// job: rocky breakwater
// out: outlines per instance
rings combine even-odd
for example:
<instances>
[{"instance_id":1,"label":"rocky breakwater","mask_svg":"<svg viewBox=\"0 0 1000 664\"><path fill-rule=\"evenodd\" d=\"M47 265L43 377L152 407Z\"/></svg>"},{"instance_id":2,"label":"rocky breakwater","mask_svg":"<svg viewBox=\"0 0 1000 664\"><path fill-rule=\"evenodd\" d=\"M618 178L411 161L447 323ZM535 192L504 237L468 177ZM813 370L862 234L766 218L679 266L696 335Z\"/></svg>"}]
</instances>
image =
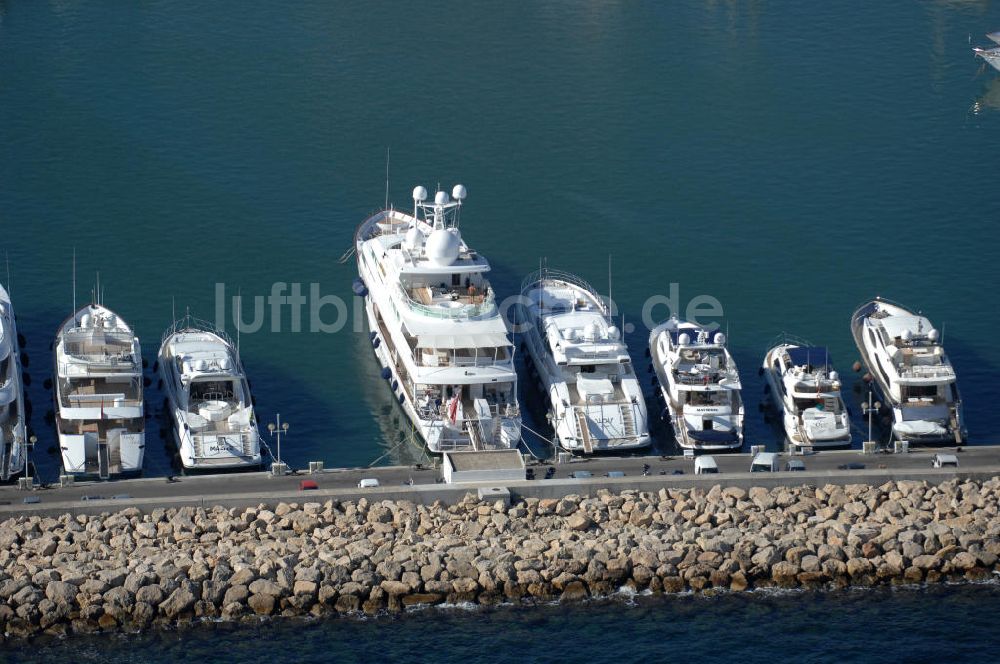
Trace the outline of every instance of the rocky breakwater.
<instances>
[{"instance_id":1,"label":"rocky breakwater","mask_svg":"<svg viewBox=\"0 0 1000 664\"><path fill-rule=\"evenodd\" d=\"M508 507L501 503L481 503L472 496L455 505L359 501L275 505L244 509L157 509L145 514L134 508L99 516L19 517L0 523L0 630L6 638L182 625L203 619L254 620L261 616L296 616L388 611L446 602L498 603L503 601L572 600L611 594L624 587L657 592L740 590L763 587L806 588L984 579L992 574L1000 554L999 479L982 483L954 481L939 485L902 481L876 486L860 485L763 489L723 488L610 493L550 500L527 499Z\"/></svg>"}]
</instances>

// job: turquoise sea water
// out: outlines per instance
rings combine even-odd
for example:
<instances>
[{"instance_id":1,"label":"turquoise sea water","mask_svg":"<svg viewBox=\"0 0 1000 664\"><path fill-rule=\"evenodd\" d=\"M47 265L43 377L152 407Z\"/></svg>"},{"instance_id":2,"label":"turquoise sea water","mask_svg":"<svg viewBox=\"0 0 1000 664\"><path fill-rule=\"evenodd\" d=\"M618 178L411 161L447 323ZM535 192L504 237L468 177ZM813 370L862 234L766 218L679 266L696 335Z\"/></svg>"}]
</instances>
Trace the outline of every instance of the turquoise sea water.
<instances>
[{"instance_id":1,"label":"turquoise sea water","mask_svg":"<svg viewBox=\"0 0 1000 664\"><path fill-rule=\"evenodd\" d=\"M18 322L28 341L39 471L52 480L58 465L46 423L51 337L73 304L72 255L77 252L78 302L88 298L99 270L106 303L134 325L150 363L174 311L215 319L217 283L231 296L266 297L276 282L299 283L350 302L354 263L337 264L361 218L384 204L386 148L391 150L389 199L405 208L413 185L464 182L470 192L463 218L464 237L491 259L497 293L512 296L541 259L604 286L611 254L614 300L636 329L626 337L641 370L647 333L641 323L644 303L676 286L681 309L700 294L718 299L744 381L749 442L779 443L756 410L763 385L755 371L771 339L783 330L829 346L844 376L855 359L847 324L855 305L877 293L926 311L941 330L957 369L973 443L993 442L1000 358L996 255L1000 214L995 163L1000 127L1000 74L982 67L969 48L1000 27L1000 5L988 2L833 3L721 2L386 3L307 1L292 3L166 1L0 0L0 221ZM225 637L226 648L282 648L301 632L313 653L365 651L394 641L436 647L476 634L463 647L580 651L573 634L595 649L692 647L684 629L738 626L726 645L754 657L760 625L798 625L793 637L769 639L768 646L828 637L833 647L852 647L855 661L883 649L855 641L866 637L901 642L870 626L893 614L901 636L914 613L932 625L956 616L919 594L878 596L877 612L851 597L654 604L633 609L427 614L395 622L262 628ZM239 340L264 422L278 412L293 426L282 451L295 466L316 458L338 466L412 458L417 452L397 449L401 421L356 321L337 334L293 332L287 308L272 326ZM965 630L968 616L1000 605L995 590L947 591ZM163 648L163 661L180 658L188 644L211 651L214 640L166 636L133 642ZM167 473L170 458L153 415L146 474ZM162 398L153 385L147 400L158 412ZM133 641L111 651L126 662ZM840 622L820 634L828 610ZM524 389L528 411L538 396Z\"/></svg>"}]
</instances>

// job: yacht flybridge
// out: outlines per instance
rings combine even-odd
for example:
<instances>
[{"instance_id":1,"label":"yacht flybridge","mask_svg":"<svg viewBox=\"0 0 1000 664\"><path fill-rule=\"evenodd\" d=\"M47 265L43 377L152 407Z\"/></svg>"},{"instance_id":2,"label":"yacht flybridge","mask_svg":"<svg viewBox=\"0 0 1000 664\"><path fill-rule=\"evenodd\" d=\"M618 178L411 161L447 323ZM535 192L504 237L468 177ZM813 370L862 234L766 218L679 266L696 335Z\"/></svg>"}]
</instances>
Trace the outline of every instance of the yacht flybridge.
<instances>
[{"instance_id":1,"label":"yacht flybridge","mask_svg":"<svg viewBox=\"0 0 1000 664\"><path fill-rule=\"evenodd\" d=\"M675 316L651 330L649 341L651 358L677 444L684 449L703 450L736 450L742 446L743 436L744 406L740 394L741 384L735 362L725 345L725 335L690 322L682 321Z\"/></svg>"},{"instance_id":2,"label":"yacht flybridge","mask_svg":"<svg viewBox=\"0 0 1000 664\"><path fill-rule=\"evenodd\" d=\"M895 439L915 443L962 443L966 436L955 372L941 344L938 330L933 327L929 319L894 303L878 298L860 307L852 316L851 331L883 406L892 411L892 434Z\"/></svg>"},{"instance_id":3,"label":"yacht flybridge","mask_svg":"<svg viewBox=\"0 0 1000 664\"><path fill-rule=\"evenodd\" d=\"M826 447L849 446L852 441L849 417L840 391L841 385L838 373L831 366L828 349L801 341L784 338L767 352L762 367L775 409L781 414L786 437L790 444L797 447Z\"/></svg>"},{"instance_id":4,"label":"yacht flybridge","mask_svg":"<svg viewBox=\"0 0 1000 664\"><path fill-rule=\"evenodd\" d=\"M590 454L594 452L621 451L647 447L650 443L645 402L626 346L619 330L611 320L608 306L588 283L571 274L544 269L529 276L522 285L521 293L525 314L523 322L529 327L523 336L542 389L549 401L553 428L559 445L569 452Z\"/></svg>"},{"instance_id":5,"label":"yacht flybridge","mask_svg":"<svg viewBox=\"0 0 1000 664\"><path fill-rule=\"evenodd\" d=\"M173 423L173 431L183 468L189 470L207 470L255 468L261 465L261 445L249 387L238 353L225 333L216 330L208 323L187 317L175 323L165 334L158 357L158 363Z\"/></svg>"},{"instance_id":6,"label":"yacht flybridge","mask_svg":"<svg viewBox=\"0 0 1000 664\"><path fill-rule=\"evenodd\" d=\"M9 295L4 287L0 285L0 481L6 481L25 470L27 449L25 406L19 342L14 313Z\"/></svg>"},{"instance_id":7,"label":"yacht flybridge","mask_svg":"<svg viewBox=\"0 0 1000 664\"><path fill-rule=\"evenodd\" d=\"M53 388L56 426L64 471L68 474L97 476L105 480L116 474L141 472L145 444L142 359L139 341L127 323L108 308L96 303L81 308L64 321L57 334L54 346L55 378Z\"/></svg>"},{"instance_id":8,"label":"yacht flybridge","mask_svg":"<svg viewBox=\"0 0 1000 664\"><path fill-rule=\"evenodd\" d=\"M465 186L455 184L450 197L446 191L436 191L432 202L427 202L428 191L420 185L413 190L414 209L412 215L393 209L384 210L366 219L357 230L355 240L359 276L354 285L354 293L364 297L371 341L385 380L431 452L515 448L521 439L521 420L516 394L516 376L513 359L514 349L486 274L491 269L486 258L466 245L459 230L461 206L466 196Z\"/></svg>"}]
</instances>

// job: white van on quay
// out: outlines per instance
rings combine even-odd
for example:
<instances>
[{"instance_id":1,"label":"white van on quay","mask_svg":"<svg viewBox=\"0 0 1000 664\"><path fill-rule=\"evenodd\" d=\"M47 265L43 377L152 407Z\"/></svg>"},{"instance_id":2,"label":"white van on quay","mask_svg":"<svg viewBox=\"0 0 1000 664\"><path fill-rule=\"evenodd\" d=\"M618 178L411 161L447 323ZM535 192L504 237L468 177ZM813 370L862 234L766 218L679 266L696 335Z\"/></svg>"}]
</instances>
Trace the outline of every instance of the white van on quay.
<instances>
[{"instance_id":1,"label":"white van on quay","mask_svg":"<svg viewBox=\"0 0 1000 664\"><path fill-rule=\"evenodd\" d=\"M750 472L779 472L779 457L777 453L761 452L754 456L751 463Z\"/></svg>"},{"instance_id":2,"label":"white van on quay","mask_svg":"<svg viewBox=\"0 0 1000 664\"><path fill-rule=\"evenodd\" d=\"M944 468L957 468L959 464L957 456L953 454L941 453L936 453L932 460L932 467L937 469Z\"/></svg>"},{"instance_id":3,"label":"white van on quay","mask_svg":"<svg viewBox=\"0 0 1000 664\"><path fill-rule=\"evenodd\" d=\"M716 460L710 455L703 455L695 458L694 471L695 475L708 474L717 474L720 472Z\"/></svg>"},{"instance_id":4,"label":"white van on quay","mask_svg":"<svg viewBox=\"0 0 1000 664\"><path fill-rule=\"evenodd\" d=\"M380 486L380 481L376 478L362 478L358 483L358 488L376 488Z\"/></svg>"}]
</instances>

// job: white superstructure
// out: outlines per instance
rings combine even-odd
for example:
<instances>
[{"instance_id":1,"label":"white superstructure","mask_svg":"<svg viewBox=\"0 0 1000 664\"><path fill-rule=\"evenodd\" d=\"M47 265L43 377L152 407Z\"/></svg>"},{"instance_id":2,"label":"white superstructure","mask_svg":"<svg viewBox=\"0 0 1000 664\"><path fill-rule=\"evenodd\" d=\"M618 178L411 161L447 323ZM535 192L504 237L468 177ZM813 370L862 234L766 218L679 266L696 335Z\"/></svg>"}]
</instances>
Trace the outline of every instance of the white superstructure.
<instances>
[{"instance_id":1,"label":"white superstructure","mask_svg":"<svg viewBox=\"0 0 1000 664\"><path fill-rule=\"evenodd\" d=\"M206 470L252 468L261 465L260 439L250 391L238 353L227 336L207 323L187 318L176 323L164 336L158 359L159 370L167 397L174 435L183 468L189 470Z\"/></svg>"},{"instance_id":2,"label":"white superstructure","mask_svg":"<svg viewBox=\"0 0 1000 664\"><path fill-rule=\"evenodd\" d=\"M53 386L55 419L64 473L78 475L95 475L103 479L123 473L141 472L145 445L142 359L139 341L125 321L101 304L90 304L80 309L64 321L57 333L54 345L54 375Z\"/></svg>"},{"instance_id":3,"label":"white superstructure","mask_svg":"<svg viewBox=\"0 0 1000 664\"><path fill-rule=\"evenodd\" d=\"M529 276L522 286L523 323L527 328L522 334L541 387L548 400L553 429L559 445L565 450L578 453L621 451L646 447L650 442L645 402L626 346L620 331L610 318L608 307L592 287L575 275L544 269Z\"/></svg>"},{"instance_id":4,"label":"white superstructure","mask_svg":"<svg viewBox=\"0 0 1000 664\"><path fill-rule=\"evenodd\" d=\"M985 48L973 47L974 53L980 57L1000 72L1000 47ZM1000 31L986 34L989 39L1000 45Z\"/></svg>"},{"instance_id":5,"label":"white superstructure","mask_svg":"<svg viewBox=\"0 0 1000 664\"><path fill-rule=\"evenodd\" d=\"M9 295L4 287L0 285L0 481L6 481L25 470L27 454L26 422L20 350L14 313Z\"/></svg>"},{"instance_id":6,"label":"white superstructure","mask_svg":"<svg viewBox=\"0 0 1000 664\"><path fill-rule=\"evenodd\" d=\"M650 354L677 444L682 448L698 450L737 450L743 445L744 406L740 394L741 384L736 365L726 346L725 335L690 322L682 321L675 316L653 329L649 339Z\"/></svg>"},{"instance_id":7,"label":"white superstructure","mask_svg":"<svg viewBox=\"0 0 1000 664\"><path fill-rule=\"evenodd\" d=\"M784 338L767 352L761 370L766 378L773 405L780 415L787 439L791 445L798 447L826 447L849 446L852 441L849 415L841 395L841 384L838 373L831 366L828 349L801 341Z\"/></svg>"},{"instance_id":8,"label":"white superstructure","mask_svg":"<svg viewBox=\"0 0 1000 664\"><path fill-rule=\"evenodd\" d=\"M852 316L851 331L884 408L891 410L892 432L895 439L919 443L963 442L966 436L955 372L940 342L940 334L926 317L893 303L878 298L860 307Z\"/></svg>"},{"instance_id":9,"label":"white superstructure","mask_svg":"<svg viewBox=\"0 0 1000 664\"><path fill-rule=\"evenodd\" d=\"M355 284L355 294L364 297L372 344L385 380L431 452L476 449L516 448L522 435L512 343L486 274L491 269L486 258L467 246L459 230L461 206L466 196L465 187L456 184L451 194L440 190L429 203L425 187L415 187L413 215L389 208L366 219L356 231L356 249L359 277Z\"/></svg>"}]
</instances>

